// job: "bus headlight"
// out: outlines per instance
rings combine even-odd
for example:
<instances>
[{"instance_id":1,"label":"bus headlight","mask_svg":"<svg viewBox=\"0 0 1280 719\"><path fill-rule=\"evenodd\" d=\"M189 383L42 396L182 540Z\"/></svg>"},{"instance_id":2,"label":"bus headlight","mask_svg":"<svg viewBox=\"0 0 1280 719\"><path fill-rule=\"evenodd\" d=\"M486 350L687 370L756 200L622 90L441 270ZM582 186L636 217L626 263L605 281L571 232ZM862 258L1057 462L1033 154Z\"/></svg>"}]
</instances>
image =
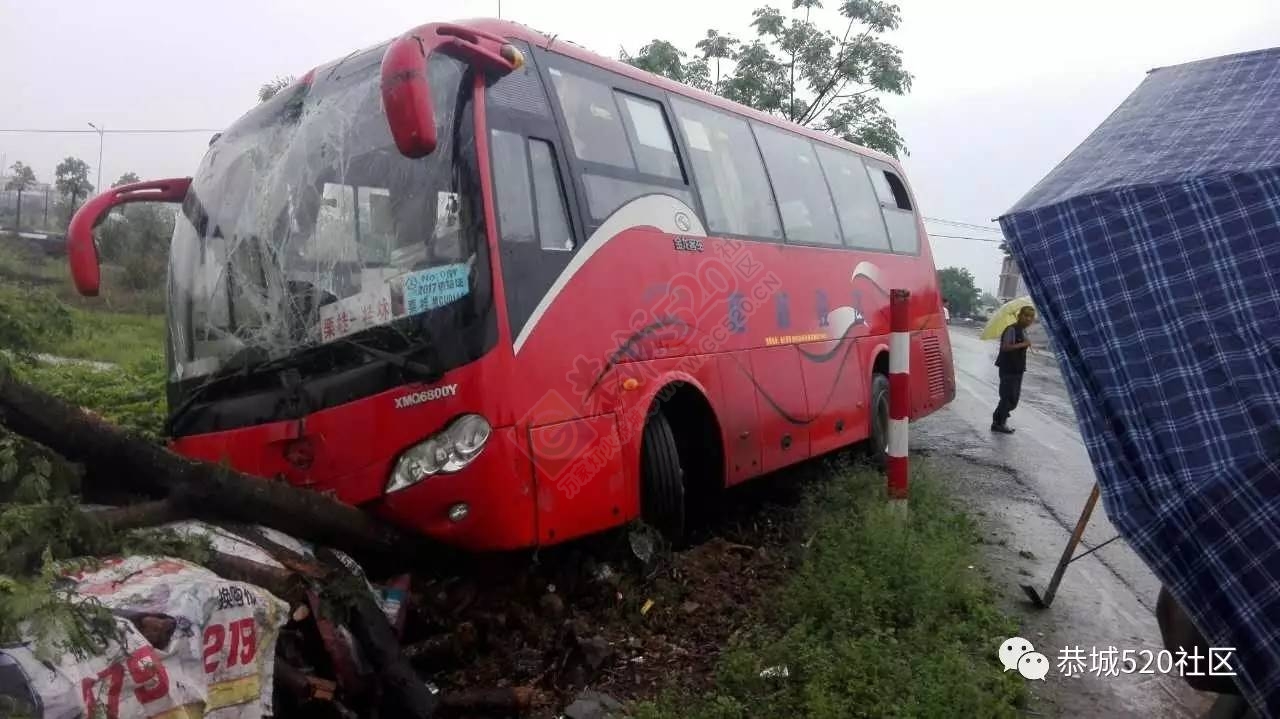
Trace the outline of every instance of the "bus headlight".
<instances>
[{"instance_id":1,"label":"bus headlight","mask_svg":"<svg viewBox=\"0 0 1280 719\"><path fill-rule=\"evenodd\" d=\"M397 461L384 491L389 493L407 488L432 475L457 472L466 466L481 453L491 434L491 426L481 415L467 414L455 419L446 428L404 451Z\"/></svg>"}]
</instances>

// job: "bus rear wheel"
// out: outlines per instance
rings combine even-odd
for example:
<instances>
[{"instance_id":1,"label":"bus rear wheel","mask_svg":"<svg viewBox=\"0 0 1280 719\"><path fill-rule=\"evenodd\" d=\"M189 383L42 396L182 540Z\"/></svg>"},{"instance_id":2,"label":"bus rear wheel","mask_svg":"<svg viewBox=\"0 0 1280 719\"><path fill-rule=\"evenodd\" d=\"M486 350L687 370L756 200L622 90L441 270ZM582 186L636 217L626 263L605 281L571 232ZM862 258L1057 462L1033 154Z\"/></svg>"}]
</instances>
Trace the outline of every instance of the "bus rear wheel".
<instances>
[{"instance_id":1,"label":"bus rear wheel","mask_svg":"<svg viewBox=\"0 0 1280 719\"><path fill-rule=\"evenodd\" d=\"M866 455L871 462L882 467L886 462L888 447L889 415L889 382L887 376L878 372L873 375L871 384L870 421L870 429L866 447Z\"/></svg>"},{"instance_id":2,"label":"bus rear wheel","mask_svg":"<svg viewBox=\"0 0 1280 719\"><path fill-rule=\"evenodd\" d=\"M676 441L669 422L662 412L656 412L648 420L643 431L641 454L641 507L643 520L657 529L673 544L679 544L684 538L686 513L685 502L684 474Z\"/></svg>"}]
</instances>

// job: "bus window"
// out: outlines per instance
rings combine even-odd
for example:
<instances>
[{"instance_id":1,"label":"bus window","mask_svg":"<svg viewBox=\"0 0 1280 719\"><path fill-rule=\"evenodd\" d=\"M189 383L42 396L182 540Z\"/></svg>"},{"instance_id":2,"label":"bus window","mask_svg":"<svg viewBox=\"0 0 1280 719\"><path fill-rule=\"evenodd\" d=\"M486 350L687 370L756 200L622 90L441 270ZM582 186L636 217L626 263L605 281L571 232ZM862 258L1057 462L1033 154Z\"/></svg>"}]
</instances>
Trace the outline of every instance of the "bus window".
<instances>
[{"instance_id":1,"label":"bus window","mask_svg":"<svg viewBox=\"0 0 1280 719\"><path fill-rule=\"evenodd\" d=\"M568 128L572 144L578 157L584 161L601 163L635 171L636 166L612 91L605 85L552 67L549 72Z\"/></svg>"},{"instance_id":2,"label":"bus window","mask_svg":"<svg viewBox=\"0 0 1280 719\"><path fill-rule=\"evenodd\" d=\"M919 237L916 217L905 184L893 169L879 163L868 163L869 174L878 195L893 251L915 254L919 249Z\"/></svg>"},{"instance_id":3,"label":"bus window","mask_svg":"<svg viewBox=\"0 0 1280 719\"><path fill-rule=\"evenodd\" d=\"M854 153L819 144L815 148L834 199L844 238L845 244L850 247L888 251L890 247L889 241L876 192L868 178L867 170L860 156Z\"/></svg>"},{"instance_id":4,"label":"bus window","mask_svg":"<svg viewBox=\"0 0 1280 719\"><path fill-rule=\"evenodd\" d=\"M528 142L533 176L538 232L542 250L573 251L574 244L567 213L565 198L560 182L553 148L547 141L530 138Z\"/></svg>"},{"instance_id":5,"label":"bus window","mask_svg":"<svg viewBox=\"0 0 1280 719\"><path fill-rule=\"evenodd\" d=\"M617 96L626 113L635 156L641 172L657 175L680 181L684 180L674 147L672 136L661 105L650 100L619 92Z\"/></svg>"},{"instance_id":6,"label":"bus window","mask_svg":"<svg viewBox=\"0 0 1280 719\"><path fill-rule=\"evenodd\" d=\"M502 240L506 242L534 242L536 233L533 212L532 197L524 139L521 135L501 130L492 130L491 162L494 168L494 191L496 196L498 221Z\"/></svg>"},{"instance_id":7,"label":"bus window","mask_svg":"<svg viewBox=\"0 0 1280 719\"><path fill-rule=\"evenodd\" d=\"M779 240L783 237L777 210L759 154L752 150L754 143L747 121L673 96L671 101L689 152L694 179L704 206L708 228L711 232Z\"/></svg>"},{"instance_id":8,"label":"bus window","mask_svg":"<svg viewBox=\"0 0 1280 719\"><path fill-rule=\"evenodd\" d=\"M665 194L676 198L688 205L692 205L692 197L688 191L665 185L652 184L592 174L583 174L583 182L587 196L587 205L594 220L603 221L615 210L631 200L647 194Z\"/></svg>"},{"instance_id":9,"label":"bus window","mask_svg":"<svg viewBox=\"0 0 1280 719\"><path fill-rule=\"evenodd\" d=\"M787 240L791 242L830 245L842 245L842 238L829 191L810 140L758 123L754 127L761 150L778 203Z\"/></svg>"}]
</instances>

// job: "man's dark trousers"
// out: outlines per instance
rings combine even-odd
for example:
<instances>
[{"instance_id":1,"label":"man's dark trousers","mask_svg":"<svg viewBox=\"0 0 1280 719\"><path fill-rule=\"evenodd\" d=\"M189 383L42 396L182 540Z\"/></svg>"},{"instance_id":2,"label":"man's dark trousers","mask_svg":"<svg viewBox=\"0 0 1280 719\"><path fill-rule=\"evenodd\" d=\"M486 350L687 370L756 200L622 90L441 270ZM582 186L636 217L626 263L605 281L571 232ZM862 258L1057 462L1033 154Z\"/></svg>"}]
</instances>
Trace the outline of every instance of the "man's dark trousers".
<instances>
[{"instance_id":1,"label":"man's dark trousers","mask_svg":"<svg viewBox=\"0 0 1280 719\"><path fill-rule=\"evenodd\" d=\"M993 425L1004 427L1011 413L1017 406L1019 402L1023 377L1023 373L1007 373L1001 372L999 379L999 402L993 416Z\"/></svg>"}]
</instances>

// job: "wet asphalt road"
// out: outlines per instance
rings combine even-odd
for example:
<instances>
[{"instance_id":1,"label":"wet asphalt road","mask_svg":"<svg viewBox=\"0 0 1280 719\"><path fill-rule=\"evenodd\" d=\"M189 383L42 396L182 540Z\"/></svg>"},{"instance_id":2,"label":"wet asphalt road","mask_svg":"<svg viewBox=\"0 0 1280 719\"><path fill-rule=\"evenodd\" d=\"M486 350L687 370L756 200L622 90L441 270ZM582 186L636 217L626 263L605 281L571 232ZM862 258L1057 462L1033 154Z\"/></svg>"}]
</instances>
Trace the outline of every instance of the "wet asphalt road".
<instances>
[{"instance_id":1,"label":"wet asphalt road","mask_svg":"<svg viewBox=\"0 0 1280 719\"><path fill-rule=\"evenodd\" d=\"M998 373L994 366L995 342L980 341L977 328L953 326L950 332L957 390L953 403L911 426L911 453L924 457L981 526L988 573L1005 609L1019 622L1022 634L1050 659L1053 667L1045 682L1032 682L1030 715L1049 716L1196 717L1205 709L1207 697L1191 690L1180 678L1158 673L1106 676L1089 674L1066 677L1058 663L1063 647L1108 648L1159 651L1163 648L1153 611L1160 583L1121 538L1069 566L1051 609L1034 609L1018 586L1027 583L1043 592L1096 479L1055 359L1046 355L1029 355L1021 402L1008 423L1018 431L1010 436L990 433L991 415L998 397ZM1099 501L1077 554L1117 535Z\"/></svg>"},{"instance_id":2,"label":"wet asphalt road","mask_svg":"<svg viewBox=\"0 0 1280 719\"><path fill-rule=\"evenodd\" d=\"M1008 423L1017 430L1012 436L990 433L991 414L998 397L998 370L994 365L995 343L979 340L976 330L958 329L950 332L958 393L952 408L958 417L989 436L993 458L1026 481L1048 510L1066 529L1063 543L1076 524L1096 477L1078 428L1076 418L1057 364L1050 355L1029 356L1020 403ZM1160 585L1148 568L1121 539L1090 555L1110 569L1144 606L1153 611ZM1117 535L1099 501L1084 536L1083 551Z\"/></svg>"}]
</instances>

